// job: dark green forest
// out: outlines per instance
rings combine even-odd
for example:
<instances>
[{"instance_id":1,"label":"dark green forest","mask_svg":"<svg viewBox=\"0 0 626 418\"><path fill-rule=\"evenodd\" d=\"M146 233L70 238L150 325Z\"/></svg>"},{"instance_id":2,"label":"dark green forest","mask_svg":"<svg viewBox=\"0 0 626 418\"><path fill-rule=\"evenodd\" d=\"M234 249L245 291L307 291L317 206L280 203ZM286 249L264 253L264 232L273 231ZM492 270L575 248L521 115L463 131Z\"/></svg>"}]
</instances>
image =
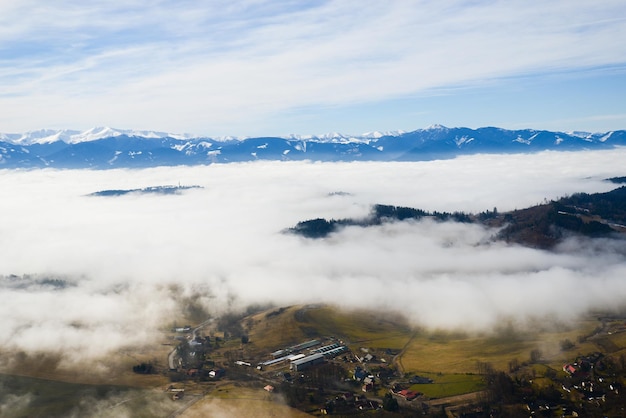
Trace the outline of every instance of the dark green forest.
<instances>
[{"instance_id":1,"label":"dark green forest","mask_svg":"<svg viewBox=\"0 0 626 418\"><path fill-rule=\"evenodd\" d=\"M425 217L430 217L441 221L472 222L471 217L467 214L460 212L449 213L447 212L429 212L419 209L388 205L377 204L373 206L369 216L363 219L352 219L328 220L320 218L299 222L295 227L289 229L288 232L298 234L308 238L323 238L345 226L352 226L369 227L395 221L419 220Z\"/></svg>"},{"instance_id":2,"label":"dark green forest","mask_svg":"<svg viewBox=\"0 0 626 418\"><path fill-rule=\"evenodd\" d=\"M469 214L461 212L429 212L425 210L407 207L377 204L373 206L369 215L362 219L328 219L319 218L303 221L286 231L308 238L315 239L324 238L346 226L370 227L389 222L418 221L426 217L442 222L447 221L482 224L499 229L499 233L493 238L532 247L548 249L552 248L565 238L575 235L590 237L622 237L626 229L626 185L608 192L591 194L579 193L542 204L523 209L500 213L496 208L476 214ZM612 182L620 182L621 176L608 180Z\"/></svg>"}]
</instances>

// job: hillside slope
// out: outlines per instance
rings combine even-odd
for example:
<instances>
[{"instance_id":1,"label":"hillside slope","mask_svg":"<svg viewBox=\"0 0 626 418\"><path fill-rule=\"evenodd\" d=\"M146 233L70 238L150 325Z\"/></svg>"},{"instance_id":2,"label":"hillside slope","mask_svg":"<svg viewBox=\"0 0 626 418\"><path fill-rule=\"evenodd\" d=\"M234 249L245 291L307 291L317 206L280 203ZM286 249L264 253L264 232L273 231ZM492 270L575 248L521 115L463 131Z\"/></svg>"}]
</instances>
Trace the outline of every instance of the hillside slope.
<instances>
[{"instance_id":1,"label":"hillside slope","mask_svg":"<svg viewBox=\"0 0 626 418\"><path fill-rule=\"evenodd\" d=\"M323 238L345 226L355 226L366 227L388 222L411 220L415 221L427 217L441 221L470 222L480 223L501 229L495 238L536 248L551 249L566 237L577 235L592 237L625 237L621 233L626 233L626 185L608 192L592 194L580 193L536 206L504 213L486 211L478 214L428 212L420 209L382 205L374 205L369 216L363 219L352 219L328 220L320 218L303 221L286 231L310 238Z\"/></svg>"}]
</instances>

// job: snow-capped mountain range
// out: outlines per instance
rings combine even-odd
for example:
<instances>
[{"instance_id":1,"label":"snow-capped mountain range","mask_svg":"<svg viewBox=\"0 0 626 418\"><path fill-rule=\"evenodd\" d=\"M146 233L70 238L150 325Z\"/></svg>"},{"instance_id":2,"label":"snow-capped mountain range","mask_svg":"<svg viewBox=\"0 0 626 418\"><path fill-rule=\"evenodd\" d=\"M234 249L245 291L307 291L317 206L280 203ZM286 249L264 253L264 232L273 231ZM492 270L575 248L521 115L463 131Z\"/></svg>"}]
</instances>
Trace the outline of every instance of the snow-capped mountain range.
<instances>
[{"instance_id":1,"label":"snow-capped mountain range","mask_svg":"<svg viewBox=\"0 0 626 418\"><path fill-rule=\"evenodd\" d=\"M243 138L228 137L214 138L150 131L122 130L103 127L83 131L63 130L42 130L16 134L0 134L0 168L91 168L100 169L124 167L145 167L237 162L259 160L366 161L411 161L439 159L477 153L516 153L549 150L566 150L603 149L626 145L626 130L601 133L573 132L558 132L528 129L520 130L508 130L492 127L474 129L466 128L449 128L438 124L426 128L408 132L371 132L356 136L334 133L323 135L290 135L286 137L265 137Z\"/></svg>"},{"instance_id":2,"label":"snow-capped mountain range","mask_svg":"<svg viewBox=\"0 0 626 418\"><path fill-rule=\"evenodd\" d=\"M20 145L47 144L60 141L70 144L74 144L82 142L88 142L106 138L121 136L125 135L131 137L140 137L149 139L170 137L176 139L190 139L194 136L187 134L173 134L161 132L149 131L125 130L114 129L109 127L96 127L85 131L67 130L53 130L45 129L18 134L4 134L0 133L0 141L4 141Z\"/></svg>"}]
</instances>

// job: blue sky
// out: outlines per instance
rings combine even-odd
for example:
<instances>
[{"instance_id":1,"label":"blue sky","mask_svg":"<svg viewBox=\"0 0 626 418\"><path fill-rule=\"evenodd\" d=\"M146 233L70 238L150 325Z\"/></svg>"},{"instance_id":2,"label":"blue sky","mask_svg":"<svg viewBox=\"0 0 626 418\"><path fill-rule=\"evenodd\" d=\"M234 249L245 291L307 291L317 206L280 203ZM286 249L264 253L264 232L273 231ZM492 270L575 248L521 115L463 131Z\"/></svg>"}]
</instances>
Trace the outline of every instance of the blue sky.
<instances>
[{"instance_id":1,"label":"blue sky","mask_svg":"<svg viewBox=\"0 0 626 418\"><path fill-rule=\"evenodd\" d=\"M47 128L87 129L94 126L110 126L122 129L143 129L213 136L232 135L240 136L341 133L356 134L376 130L413 130L437 123L449 126L523 128L599 131L626 129L626 5L623 0L485 1L352 0L322 1L275 0L207 1L162 0L121 2L61 0L0 1L0 132L18 132Z\"/></svg>"}]
</instances>

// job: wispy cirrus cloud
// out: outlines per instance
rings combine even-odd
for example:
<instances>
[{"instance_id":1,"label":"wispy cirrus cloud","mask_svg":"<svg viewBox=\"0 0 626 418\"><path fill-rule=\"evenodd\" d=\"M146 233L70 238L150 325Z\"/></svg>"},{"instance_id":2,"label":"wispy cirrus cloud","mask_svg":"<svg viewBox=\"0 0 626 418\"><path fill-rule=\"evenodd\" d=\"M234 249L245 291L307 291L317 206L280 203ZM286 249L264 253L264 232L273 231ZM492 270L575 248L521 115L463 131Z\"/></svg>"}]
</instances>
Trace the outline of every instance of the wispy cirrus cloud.
<instances>
[{"instance_id":1,"label":"wispy cirrus cloud","mask_svg":"<svg viewBox=\"0 0 626 418\"><path fill-rule=\"evenodd\" d=\"M52 3L33 0L15 4L1 2L0 57L0 103L7 109L0 123L22 127L30 116L38 124L106 124L180 131L234 130L244 123L251 132L268 126L263 120L310 106L349 106L417 95L434 88L448 88L526 74L578 70L607 65L623 65L626 47L621 41L625 31L623 2L611 0L599 6L582 1L543 2L531 5L527 2L393 2L359 1L291 2L250 1L205 3L172 1L132 2L123 3L62 1Z\"/></svg>"}]
</instances>

